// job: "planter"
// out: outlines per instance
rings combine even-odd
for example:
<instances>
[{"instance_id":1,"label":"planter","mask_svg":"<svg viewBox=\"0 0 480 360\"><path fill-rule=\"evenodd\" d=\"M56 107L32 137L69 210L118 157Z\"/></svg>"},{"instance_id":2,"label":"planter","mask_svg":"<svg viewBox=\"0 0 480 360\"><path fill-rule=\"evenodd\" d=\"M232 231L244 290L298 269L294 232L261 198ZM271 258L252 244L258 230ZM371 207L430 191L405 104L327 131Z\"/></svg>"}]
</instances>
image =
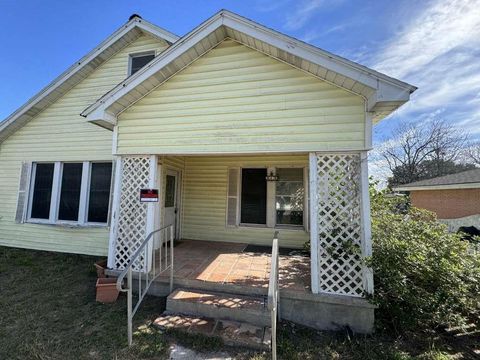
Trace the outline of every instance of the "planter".
<instances>
[{"instance_id":1,"label":"planter","mask_svg":"<svg viewBox=\"0 0 480 360\"><path fill-rule=\"evenodd\" d=\"M119 293L116 287L116 283L117 279L115 278L98 278L96 285L96 301L104 303L112 303L116 301L118 297Z\"/></svg>"},{"instance_id":2,"label":"planter","mask_svg":"<svg viewBox=\"0 0 480 360\"><path fill-rule=\"evenodd\" d=\"M97 277L100 278L105 278L105 269L107 266L107 260L100 260L95 263L94 264L95 267L97 272Z\"/></svg>"}]
</instances>

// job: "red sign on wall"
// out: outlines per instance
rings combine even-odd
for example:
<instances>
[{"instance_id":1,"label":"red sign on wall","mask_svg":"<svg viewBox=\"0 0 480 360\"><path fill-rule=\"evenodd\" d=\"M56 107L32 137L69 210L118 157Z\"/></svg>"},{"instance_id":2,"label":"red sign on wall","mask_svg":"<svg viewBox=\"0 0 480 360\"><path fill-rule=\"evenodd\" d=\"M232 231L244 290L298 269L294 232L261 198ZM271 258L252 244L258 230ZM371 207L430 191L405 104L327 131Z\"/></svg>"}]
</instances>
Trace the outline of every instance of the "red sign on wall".
<instances>
[{"instance_id":1,"label":"red sign on wall","mask_svg":"<svg viewBox=\"0 0 480 360\"><path fill-rule=\"evenodd\" d=\"M158 189L140 189L140 202L158 202L159 198L158 196L159 192Z\"/></svg>"}]
</instances>

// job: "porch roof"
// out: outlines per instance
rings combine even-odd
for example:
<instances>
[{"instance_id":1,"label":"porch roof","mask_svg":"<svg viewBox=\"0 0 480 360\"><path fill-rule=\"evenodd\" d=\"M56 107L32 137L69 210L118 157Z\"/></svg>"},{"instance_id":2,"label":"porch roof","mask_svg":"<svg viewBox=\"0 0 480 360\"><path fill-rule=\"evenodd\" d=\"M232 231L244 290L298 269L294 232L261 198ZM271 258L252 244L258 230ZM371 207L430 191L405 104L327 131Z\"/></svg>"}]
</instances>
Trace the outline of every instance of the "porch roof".
<instances>
[{"instance_id":1,"label":"porch roof","mask_svg":"<svg viewBox=\"0 0 480 360\"><path fill-rule=\"evenodd\" d=\"M374 121L378 121L392 112L409 100L410 94L415 91L416 87L373 70L263 26L226 10L222 10L187 34L138 72L121 83L81 113L90 122L112 130L119 114L147 94L216 46L225 39L229 38L315 76L336 86L358 95L366 100L367 111L372 112Z\"/></svg>"}]
</instances>

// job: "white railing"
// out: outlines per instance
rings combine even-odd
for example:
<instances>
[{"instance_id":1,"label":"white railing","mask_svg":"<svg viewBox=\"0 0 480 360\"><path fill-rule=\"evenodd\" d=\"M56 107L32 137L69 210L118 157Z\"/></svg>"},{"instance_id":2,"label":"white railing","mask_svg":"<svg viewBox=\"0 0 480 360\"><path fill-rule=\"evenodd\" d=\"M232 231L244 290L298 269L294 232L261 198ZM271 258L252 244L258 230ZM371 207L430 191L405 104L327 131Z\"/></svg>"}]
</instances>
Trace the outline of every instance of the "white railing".
<instances>
[{"instance_id":1,"label":"white railing","mask_svg":"<svg viewBox=\"0 0 480 360\"><path fill-rule=\"evenodd\" d=\"M273 238L272 245L271 263L271 267L268 290L268 303L267 307L270 312L271 316L271 343L272 359L275 360L277 359L277 344L276 340L277 324L277 320L280 314L279 309L280 306L279 301L279 256L278 235L278 231L276 231Z\"/></svg>"},{"instance_id":2,"label":"white railing","mask_svg":"<svg viewBox=\"0 0 480 360\"><path fill-rule=\"evenodd\" d=\"M142 301L154 280L163 272L170 269L170 293L173 289L173 266L174 254L173 250L174 232L174 225L168 225L159 229L152 231L136 251L120 274L117 279L116 286L119 291L127 293L127 310L128 332L128 345L132 345L132 320ZM133 281L132 276L134 271L138 281L137 289L138 291L138 300L133 308ZM154 234L160 233L160 241L158 255L158 259L156 259L155 242ZM127 278L127 285L124 289L122 285L125 277Z\"/></svg>"}]
</instances>

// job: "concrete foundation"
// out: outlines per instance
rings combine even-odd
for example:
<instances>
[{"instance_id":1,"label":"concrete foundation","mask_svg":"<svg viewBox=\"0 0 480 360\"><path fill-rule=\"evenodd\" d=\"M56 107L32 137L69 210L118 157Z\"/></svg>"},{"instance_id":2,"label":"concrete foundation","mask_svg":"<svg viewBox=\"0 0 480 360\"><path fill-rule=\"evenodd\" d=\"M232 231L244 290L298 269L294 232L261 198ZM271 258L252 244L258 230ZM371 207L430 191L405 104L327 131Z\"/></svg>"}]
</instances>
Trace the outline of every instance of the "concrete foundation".
<instances>
[{"instance_id":1,"label":"concrete foundation","mask_svg":"<svg viewBox=\"0 0 480 360\"><path fill-rule=\"evenodd\" d=\"M316 329L321 330L332 330L336 331L341 330L347 326L356 333L368 334L373 332L374 326L374 312L375 306L364 299L346 296L292 292L282 291L280 294L280 318ZM233 286L203 282L193 284L189 282L188 286L192 289L224 292L242 295L262 295L266 296L266 289L263 291L257 288L253 292L247 287ZM158 296L169 296L169 288L167 284L160 282L155 282L150 289L150 294ZM185 287L186 284L175 284L173 288Z\"/></svg>"},{"instance_id":2,"label":"concrete foundation","mask_svg":"<svg viewBox=\"0 0 480 360\"><path fill-rule=\"evenodd\" d=\"M320 330L341 330L347 326L356 333L368 334L373 332L374 326L374 306L363 299L355 298L344 296L337 296L318 294L303 294L300 296L293 296L296 294L281 294L280 305L280 318Z\"/></svg>"},{"instance_id":3,"label":"concrete foundation","mask_svg":"<svg viewBox=\"0 0 480 360\"><path fill-rule=\"evenodd\" d=\"M321 294L281 290L280 295L280 318L319 330L330 330L337 331L348 327L356 333L368 334L373 332L374 326L374 312L375 306L371 304L365 299L348 296ZM184 288L192 290L217 292L249 296L267 296L267 288L243 286L234 284L225 284L188 279L176 278L174 282L174 289ZM149 294L156 296L168 296L170 292L169 283L164 279L158 278L150 287ZM107 275L117 275L117 271L107 270ZM133 281L134 288L138 282Z\"/></svg>"}]
</instances>

